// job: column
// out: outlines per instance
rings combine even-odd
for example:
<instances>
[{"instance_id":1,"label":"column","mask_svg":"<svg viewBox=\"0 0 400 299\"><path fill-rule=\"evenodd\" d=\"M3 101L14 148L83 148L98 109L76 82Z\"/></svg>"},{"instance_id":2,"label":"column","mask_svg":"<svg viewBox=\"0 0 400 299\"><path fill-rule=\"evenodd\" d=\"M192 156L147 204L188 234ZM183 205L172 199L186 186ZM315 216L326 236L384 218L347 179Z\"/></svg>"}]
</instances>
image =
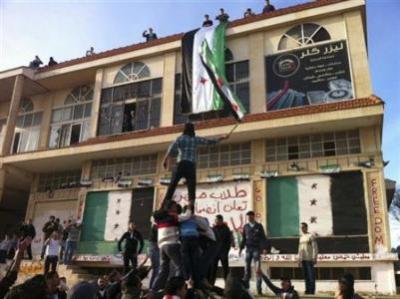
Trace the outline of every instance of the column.
<instances>
[{"instance_id":1,"label":"column","mask_svg":"<svg viewBox=\"0 0 400 299\"><path fill-rule=\"evenodd\" d=\"M249 36L250 50L249 57L250 79L250 114L265 112L266 110L266 86L264 62L264 33L254 33Z\"/></svg>"},{"instance_id":2,"label":"column","mask_svg":"<svg viewBox=\"0 0 400 299\"><path fill-rule=\"evenodd\" d=\"M48 143L50 131L51 118L52 114L53 100L53 95L52 97L49 93L45 95L43 100L45 101L43 114L41 126L41 132L39 140L39 144L38 149L41 150L48 148Z\"/></svg>"},{"instance_id":3,"label":"column","mask_svg":"<svg viewBox=\"0 0 400 299\"><path fill-rule=\"evenodd\" d=\"M103 69L99 69L96 71L94 89L92 108L90 126L90 133L89 138L92 138L97 136L97 131L100 112L100 107L101 95L103 79L104 72Z\"/></svg>"},{"instance_id":4,"label":"column","mask_svg":"<svg viewBox=\"0 0 400 299\"><path fill-rule=\"evenodd\" d=\"M160 126L162 127L169 126L173 126L174 110L175 83L176 56L176 53L169 53L164 55L163 83L163 93L161 107L161 115Z\"/></svg>"},{"instance_id":5,"label":"column","mask_svg":"<svg viewBox=\"0 0 400 299\"><path fill-rule=\"evenodd\" d=\"M348 50L350 58L352 77L354 89L355 98L369 97L373 92L372 91L370 75L368 63L368 58L366 46L364 27L361 15L358 10L344 14L348 46Z\"/></svg>"},{"instance_id":6,"label":"column","mask_svg":"<svg viewBox=\"0 0 400 299\"><path fill-rule=\"evenodd\" d=\"M25 79L23 75L17 75L15 79L14 84L8 116L5 128L3 143L1 150L0 155L6 155L10 153L16 122L18 115L20 103L23 93L24 79Z\"/></svg>"}]
</instances>

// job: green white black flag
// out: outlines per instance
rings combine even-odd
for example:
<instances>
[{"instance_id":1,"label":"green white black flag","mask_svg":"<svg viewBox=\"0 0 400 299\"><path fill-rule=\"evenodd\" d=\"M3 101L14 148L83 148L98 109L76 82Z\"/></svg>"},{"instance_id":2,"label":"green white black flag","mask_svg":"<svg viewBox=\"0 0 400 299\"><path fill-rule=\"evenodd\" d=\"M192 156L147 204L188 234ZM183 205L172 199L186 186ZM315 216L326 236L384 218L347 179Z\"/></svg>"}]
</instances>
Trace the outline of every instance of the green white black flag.
<instances>
[{"instance_id":1,"label":"green white black flag","mask_svg":"<svg viewBox=\"0 0 400 299\"><path fill-rule=\"evenodd\" d=\"M242 104L229 87L225 75L225 37L226 23L222 23L217 26L206 27L186 33L182 40L183 72L183 79L182 100L181 104L182 108L182 112L191 113L200 113L209 111L222 109L224 105L230 109L237 120L239 120L246 114Z\"/></svg>"}]
</instances>

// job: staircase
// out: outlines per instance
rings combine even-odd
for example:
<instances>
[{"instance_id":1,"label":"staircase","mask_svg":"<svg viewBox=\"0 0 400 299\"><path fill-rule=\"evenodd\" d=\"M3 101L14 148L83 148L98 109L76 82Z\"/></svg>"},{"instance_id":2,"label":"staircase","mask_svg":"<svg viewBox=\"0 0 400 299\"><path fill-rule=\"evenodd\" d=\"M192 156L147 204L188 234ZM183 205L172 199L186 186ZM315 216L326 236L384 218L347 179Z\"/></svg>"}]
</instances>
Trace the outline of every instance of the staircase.
<instances>
[{"instance_id":1,"label":"staircase","mask_svg":"<svg viewBox=\"0 0 400 299\"><path fill-rule=\"evenodd\" d=\"M68 286L71 287L77 283L81 281L92 281L97 279L97 276L91 274L87 271L79 266L75 265L58 265L57 270L60 277L66 277Z\"/></svg>"}]
</instances>

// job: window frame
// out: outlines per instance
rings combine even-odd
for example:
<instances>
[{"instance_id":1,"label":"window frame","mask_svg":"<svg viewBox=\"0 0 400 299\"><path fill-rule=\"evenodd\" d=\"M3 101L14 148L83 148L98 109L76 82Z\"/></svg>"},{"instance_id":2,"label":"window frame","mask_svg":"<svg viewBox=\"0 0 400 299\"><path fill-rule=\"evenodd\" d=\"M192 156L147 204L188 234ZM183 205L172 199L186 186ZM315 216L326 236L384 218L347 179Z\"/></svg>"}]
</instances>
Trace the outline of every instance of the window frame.
<instances>
[{"instance_id":1,"label":"window frame","mask_svg":"<svg viewBox=\"0 0 400 299\"><path fill-rule=\"evenodd\" d=\"M308 135L301 135L281 137L277 138L265 139L265 162L278 162L317 158L326 158L338 156L358 154L362 153L360 133L359 129L353 129L351 130L345 130L321 133L316 133ZM345 148L339 146L339 143L343 144L344 140L346 144ZM297 147L297 151L290 151L290 147ZM332 134L334 139L328 139L327 134ZM351 145L350 140L359 143L355 145ZM345 138L339 138L339 134L345 134ZM334 147L328 147L328 143L334 143ZM290 143L290 140L296 139L296 143ZM353 135L357 131L358 136ZM309 141L304 142L304 138Z\"/></svg>"},{"instance_id":2,"label":"window frame","mask_svg":"<svg viewBox=\"0 0 400 299\"><path fill-rule=\"evenodd\" d=\"M92 113L93 105L93 94L94 90L92 85L81 85L71 90L70 92L66 97L63 105L56 106L52 108L52 113L50 123L50 132L47 143L49 148L63 148L72 145L71 141L71 137L72 127L76 125L80 125L79 143L86 140L89 137L88 132L84 131L86 130L90 131L90 125ZM88 101L87 99L82 101L76 100L73 94L76 90L81 90L86 86L89 90L85 95L91 93L91 97ZM62 135L60 131L60 135L58 136L59 140L54 143L57 139L53 140L53 130L57 128L57 126L59 131L64 127L68 127L67 130L68 130L67 134L68 138L60 138ZM75 113L76 107L81 106L83 107L82 114L79 118L75 118ZM56 112L61 111L61 120L56 121L53 119ZM71 110L69 119L64 120L64 113L69 109ZM76 102L66 104L66 103L71 95ZM89 113L86 111L89 110Z\"/></svg>"}]
</instances>

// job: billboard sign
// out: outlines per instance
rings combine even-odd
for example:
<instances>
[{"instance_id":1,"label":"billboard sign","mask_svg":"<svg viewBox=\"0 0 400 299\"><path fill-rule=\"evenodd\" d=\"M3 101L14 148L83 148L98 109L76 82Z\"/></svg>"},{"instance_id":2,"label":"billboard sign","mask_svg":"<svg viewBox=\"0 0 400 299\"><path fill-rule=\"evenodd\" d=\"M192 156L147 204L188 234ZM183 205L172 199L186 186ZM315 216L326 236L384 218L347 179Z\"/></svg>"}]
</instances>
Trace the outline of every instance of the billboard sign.
<instances>
[{"instance_id":1,"label":"billboard sign","mask_svg":"<svg viewBox=\"0 0 400 299\"><path fill-rule=\"evenodd\" d=\"M282 53L271 55L266 57L267 102L267 111L276 110L318 104L322 104L345 100L353 99L354 95L351 78L346 40L337 41L289 51Z\"/></svg>"}]
</instances>

